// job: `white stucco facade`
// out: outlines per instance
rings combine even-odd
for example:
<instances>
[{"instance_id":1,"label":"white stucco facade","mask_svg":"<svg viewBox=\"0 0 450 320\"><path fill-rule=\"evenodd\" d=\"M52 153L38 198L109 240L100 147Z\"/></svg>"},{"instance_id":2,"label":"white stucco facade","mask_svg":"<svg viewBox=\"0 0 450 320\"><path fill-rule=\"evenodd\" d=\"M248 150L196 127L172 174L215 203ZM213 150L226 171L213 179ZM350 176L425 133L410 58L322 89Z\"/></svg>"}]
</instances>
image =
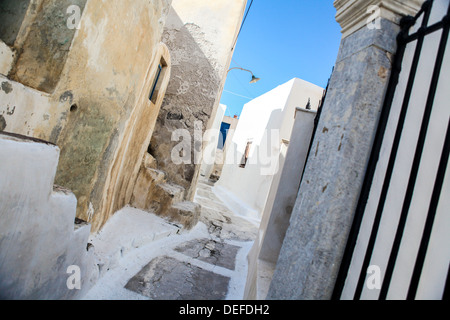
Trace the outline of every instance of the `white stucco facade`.
<instances>
[{"instance_id":1,"label":"white stucco facade","mask_svg":"<svg viewBox=\"0 0 450 320\"><path fill-rule=\"evenodd\" d=\"M283 145L289 142L293 126L296 107L305 107L309 100L312 110L317 109L324 89L300 79L295 78L251 101L244 106L237 128L225 156L225 162L222 172L221 177L214 187L216 194L223 199L226 204L237 213L252 219L259 221L264 210L271 185L275 175L280 174L279 157ZM245 152L248 147L248 158L244 169L240 166Z\"/></svg>"},{"instance_id":2,"label":"white stucco facade","mask_svg":"<svg viewBox=\"0 0 450 320\"><path fill-rule=\"evenodd\" d=\"M261 300L266 298L269 287L281 247L288 227L291 214L297 195L308 153L314 129L314 122L317 112L312 110L307 110L303 108L296 108L295 121L289 144L283 145L279 160L283 167L280 174L276 175L272 183L262 217L257 238L248 256L249 264L249 268L244 299L256 299Z\"/></svg>"}]
</instances>

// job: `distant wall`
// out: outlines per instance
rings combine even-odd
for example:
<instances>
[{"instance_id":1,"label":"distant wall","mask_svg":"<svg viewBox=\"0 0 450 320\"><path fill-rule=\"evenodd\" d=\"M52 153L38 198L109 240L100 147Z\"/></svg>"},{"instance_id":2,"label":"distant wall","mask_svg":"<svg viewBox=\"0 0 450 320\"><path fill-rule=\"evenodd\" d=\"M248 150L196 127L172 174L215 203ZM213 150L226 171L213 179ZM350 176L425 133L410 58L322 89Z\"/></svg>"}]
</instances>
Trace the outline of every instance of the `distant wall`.
<instances>
[{"instance_id":1,"label":"distant wall","mask_svg":"<svg viewBox=\"0 0 450 320\"><path fill-rule=\"evenodd\" d=\"M208 180L213 170L216 157L217 147L219 142L220 134L220 129L226 110L226 106L221 104L218 109L212 126L207 132L204 137L206 145L203 152L202 163L200 170L200 174Z\"/></svg>"},{"instance_id":2,"label":"distant wall","mask_svg":"<svg viewBox=\"0 0 450 320\"><path fill-rule=\"evenodd\" d=\"M229 124L230 126L227 132L226 137L221 137L226 139L222 149L217 149L216 156L215 164L213 168L212 174L213 174L215 179L219 178L221 174L225 160L225 156L228 149L232 144L232 140L239 120L233 117L225 116L222 122Z\"/></svg>"},{"instance_id":3,"label":"distant wall","mask_svg":"<svg viewBox=\"0 0 450 320\"><path fill-rule=\"evenodd\" d=\"M269 288L270 282L286 232L298 192L314 128L314 122L316 115L316 111L308 110L301 108L296 108L295 121L288 147L286 152L280 154L280 160L283 164L281 173L275 177L270 189L267 202L264 210L258 236L248 256L249 262L249 269L245 293L245 299L264 299Z\"/></svg>"}]
</instances>

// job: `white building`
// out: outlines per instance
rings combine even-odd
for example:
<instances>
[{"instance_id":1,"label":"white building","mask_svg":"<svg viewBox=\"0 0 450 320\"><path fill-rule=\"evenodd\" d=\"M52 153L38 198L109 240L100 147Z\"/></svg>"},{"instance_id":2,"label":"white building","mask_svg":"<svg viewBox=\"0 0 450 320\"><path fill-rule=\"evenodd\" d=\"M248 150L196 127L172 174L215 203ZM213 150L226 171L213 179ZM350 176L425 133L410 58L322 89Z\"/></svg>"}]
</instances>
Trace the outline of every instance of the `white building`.
<instances>
[{"instance_id":1,"label":"white building","mask_svg":"<svg viewBox=\"0 0 450 320\"><path fill-rule=\"evenodd\" d=\"M225 162L220 179L215 185L214 190L219 197L235 212L251 219L260 220L266 204L271 185L276 175L281 173L280 162L280 156L286 152L294 123L295 111L297 107L305 108L309 104L312 110L316 110L322 97L323 89L317 86L297 78L294 78L286 83L251 101L244 106L239 122L225 156Z\"/></svg>"},{"instance_id":2,"label":"white building","mask_svg":"<svg viewBox=\"0 0 450 320\"><path fill-rule=\"evenodd\" d=\"M203 139L204 144L204 148L202 158L202 163L200 169L200 175L208 179L213 171L214 166L216 159L217 147L219 143L220 135L220 130L222 122L224 118L227 106L220 103L211 128L205 132Z\"/></svg>"}]
</instances>

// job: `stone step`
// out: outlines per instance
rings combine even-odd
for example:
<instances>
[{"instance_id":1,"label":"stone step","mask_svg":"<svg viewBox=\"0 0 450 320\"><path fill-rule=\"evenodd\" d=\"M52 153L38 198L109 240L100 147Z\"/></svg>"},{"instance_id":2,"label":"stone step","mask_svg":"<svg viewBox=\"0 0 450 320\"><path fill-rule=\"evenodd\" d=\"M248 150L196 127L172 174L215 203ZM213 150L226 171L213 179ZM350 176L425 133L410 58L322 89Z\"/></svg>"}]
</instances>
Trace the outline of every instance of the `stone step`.
<instances>
[{"instance_id":1,"label":"stone step","mask_svg":"<svg viewBox=\"0 0 450 320\"><path fill-rule=\"evenodd\" d=\"M153 184L159 184L165 182L167 178L167 174L163 171L156 169L150 168L146 168L147 173L151 179Z\"/></svg>"},{"instance_id":2,"label":"stone step","mask_svg":"<svg viewBox=\"0 0 450 320\"><path fill-rule=\"evenodd\" d=\"M181 201L184 199L184 195L185 189L181 186L171 183L161 183L163 184L158 184L157 187L158 188L163 191L165 195L169 196L173 201L173 203L176 203Z\"/></svg>"},{"instance_id":3,"label":"stone step","mask_svg":"<svg viewBox=\"0 0 450 320\"><path fill-rule=\"evenodd\" d=\"M149 196L150 204L148 209L149 209L158 214L165 215L165 212L175 204L184 200L185 189L181 186L170 183L163 183L156 185L153 191Z\"/></svg>"},{"instance_id":4,"label":"stone step","mask_svg":"<svg viewBox=\"0 0 450 320\"><path fill-rule=\"evenodd\" d=\"M146 210L151 208L152 199L152 195L155 191L157 185L165 182L167 177L166 173L160 170L142 166L141 168L134 187L133 194L131 200L131 206L145 210Z\"/></svg>"},{"instance_id":5,"label":"stone step","mask_svg":"<svg viewBox=\"0 0 450 320\"><path fill-rule=\"evenodd\" d=\"M209 187L214 186L215 182L210 180L211 179L201 179L203 180L199 180L198 185L200 187Z\"/></svg>"},{"instance_id":6,"label":"stone step","mask_svg":"<svg viewBox=\"0 0 450 320\"><path fill-rule=\"evenodd\" d=\"M41 300L68 300L80 298L90 286L93 257L93 250L86 251L91 226L87 224L80 228L74 226L76 214L77 200L75 196L70 190L54 185L54 179L57 168L60 151L57 146L47 142L15 134L0 132L0 218L0 295L2 299L15 300L26 300L39 298ZM67 290L67 277L63 277L70 265L77 265L82 273L80 290Z\"/></svg>"},{"instance_id":7,"label":"stone step","mask_svg":"<svg viewBox=\"0 0 450 320\"><path fill-rule=\"evenodd\" d=\"M166 216L171 222L178 223L184 226L184 228L188 230L193 228L198 222L200 217L201 206L197 203L186 201L176 203L170 207L168 211Z\"/></svg>"}]
</instances>

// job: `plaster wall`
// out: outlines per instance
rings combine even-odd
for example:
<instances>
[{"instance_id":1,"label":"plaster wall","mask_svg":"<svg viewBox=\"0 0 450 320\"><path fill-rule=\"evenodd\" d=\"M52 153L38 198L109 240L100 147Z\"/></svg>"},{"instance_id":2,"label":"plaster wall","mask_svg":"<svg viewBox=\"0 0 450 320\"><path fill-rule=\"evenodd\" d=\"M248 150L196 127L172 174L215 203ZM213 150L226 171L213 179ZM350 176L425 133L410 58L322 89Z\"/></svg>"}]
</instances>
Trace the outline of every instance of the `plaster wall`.
<instances>
[{"instance_id":1,"label":"plaster wall","mask_svg":"<svg viewBox=\"0 0 450 320\"><path fill-rule=\"evenodd\" d=\"M280 154L280 164L282 164L282 173L276 176L271 186L259 229L258 236L248 256L249 264L249 268L245 294L245 299L264 299L269 288L270 282L286 231L289 225L289 221L298 191L312 136L314 127L314 120L316 116L316 111L309 110L301 108L296 108L295 121L289 143Z\"/></svg>"},{"instance_id":2,"label":"plaster wall","mask_svg":"<svg viewBox=\"0 0 450 320\"><path fill-rule=\"evenodd\" d=\"M216 114L215 120L211 128L207 130L204 136L204 140L206 143L206 145L202 155L202 163L200 171L200 174L208 179L213 171L214 165L216 158L217 146L219 142L220 132L220 127L226 111L226 106L221 104L220 104Z\"/></svg>"},{"instance_id":3,"label":"plaster wall","mask_svg":"<svg viewBox=\"0 0 450 320\"><path fill-rule=\"evenodd\" d=\"M295 108L299 106L306 106L309 99L316 110L323 93L323 89L317 86L300 79L295 78L288 82L253 100L244 106L238 125L226 154L221 176L213 189L239 214L260 220L265 207L269 191L275 175L280 174L279 155L283 139L289 141L294 123ZM247 165L244 169L240 167L242 156L243 158L248 141L252 142Z\"/></svg>"},{"instance_id":4,"label":"plaster wall","mask_svg":"<svg viewBox=\"0 0 450 320\"><path fill-rule=\"evenodd\" d=\"M232 138L237 127L237 125L239 121L239 119L237 118L226 116L225 116L223 120L224 123L230 124L230 127L227 133L227 139L225 142L223 149L223 150L225 153L227 149L232 143Z\"/></svg>"},{"instance_id":5,"label":"plaster wall","mask_svg":"<svg viewBox=\"0 0 450 320\"><path fill-rule=\"evenodd\" d=\"M215 162L212 173L215 179L217 179L220 177L225 161L225 156L228 149L232 144L232 139L238 123L239 119L233 117L225 116L223 120L223 122L229 124L230 126L229 130L227 132L226 140L222 149L217 148L216 153L216 157Z\"/></svg>"},{"instance_id":6,"label":"plaster wall","mask_svg":"<svg viewBox=\"0 0 450 320\"><path fill-rule=\"evenodd\" d=\"M167 48L160 41L171 0L157 0L149 2L142 0L125 1L121 0L99 1L88 0L83 8L79 29L72 30L73 34L67 34L65 6L58 14L64 16L53 26L57 31L54 39L52 32L43 32L34 37L25 35L15 42L24 50L7 79L3 79L0 94L0 116L5 131L23 134L49 141L58 145L62 149L56 178L57 183L71 189L78 198L77 217L92 223L93 231L97 231L114 212L128 203L140 164L149 142L170 75L170 58ZM27 61L40 56L46 42L56 43L61 35L67 35L67 55L63 58L54 60L54 64L62 67L52 78L54 89L41 87L34 77L34 65L30 64L26 73ZM156 71L162 57L168 67L157 103L149 103L148 98ZM45 0L34 8L36 17L29 24L29 35L48 20L37 18L48 16L49 12L40 12L56 8Z\"/></svg>"},{"instance_id":7,"label":"plaster wall","mask_svg":"<svg viewBox=\"0 0 450 320\"><path fill-rule=\"evenodd\" d=\"M1 39L0 42L0 74L4 75L8 74L12 67L13 61L14 63L15 54L9 46L5 44Z\"/></svg>"},{"instance_id":8,"label":"plaster wall","mask_svg":"<svg viewBox=\"0 0 450 320\"><path fill-rule=\"evenodd\" d=\"M194 130L202 132L212 127L217 112L221 94L233 52L234 47L245 9L246 0L219 0L215 1L201 0L174 0L167 21L162 40L169 48L172 58L172 75L151 142L150 151L157 161L158 168L168 174L168 180L185 188L186 192L185 196L186 200L192 200L194 196L201 165L201 151L207 146L199 141L192 143L190 154L190 163L174 164L171 158L171 151L181 141L172 141L172 133L178 129L188 130L194 142Z\"/></svg>"}]
</instances>

